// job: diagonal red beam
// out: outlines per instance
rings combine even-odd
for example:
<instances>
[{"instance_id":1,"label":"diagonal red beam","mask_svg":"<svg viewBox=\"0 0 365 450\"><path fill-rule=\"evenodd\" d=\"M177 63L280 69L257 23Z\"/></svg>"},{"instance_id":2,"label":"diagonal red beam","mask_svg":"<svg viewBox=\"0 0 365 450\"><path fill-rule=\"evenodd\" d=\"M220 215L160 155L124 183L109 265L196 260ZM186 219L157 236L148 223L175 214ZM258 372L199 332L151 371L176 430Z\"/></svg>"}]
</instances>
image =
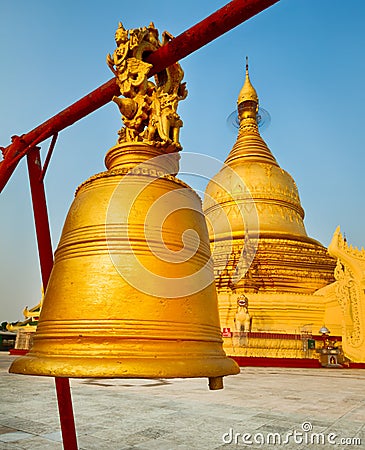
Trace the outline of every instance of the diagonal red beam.
<instances>
[{"instance_id":1,"label":"diagonal red beam","mask_svg":"<svg viewBox=\"0 0 365 450\"><path fill-rule=\"evenodd\" d=\"M193 26L150 55L146 61L154 65L149 75L157 73L174 63L182 59L247 20L281 0L233 0L197 24Z\"/></svg>"},{"instance_id":2,"label":"diagonal red beam","mask_svg":"<svg viewBox=\"0 0 365 450\"><path fill-rule=\"evenodd\" d=\"M279 1L280 0L233 0L226 5L175 38L149 56L146 61L154 65L149 76L157 73L205 45L211 41ZM0 165L0 193L4 187L15 169L20 159L33 147L111 101L112 97L120 94L114 78L113 78L37 127L29 132L16 139L7 147L2 149L4 158Z\"/></svg>"}]
</instances>

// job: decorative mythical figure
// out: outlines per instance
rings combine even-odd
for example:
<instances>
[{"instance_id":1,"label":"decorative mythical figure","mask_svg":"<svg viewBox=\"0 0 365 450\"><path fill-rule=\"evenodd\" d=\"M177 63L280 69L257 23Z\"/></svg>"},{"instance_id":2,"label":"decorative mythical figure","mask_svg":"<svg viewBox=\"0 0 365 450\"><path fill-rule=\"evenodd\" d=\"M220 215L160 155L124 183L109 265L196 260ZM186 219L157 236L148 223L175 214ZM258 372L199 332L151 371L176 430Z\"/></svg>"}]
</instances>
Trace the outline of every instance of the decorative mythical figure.
<instances>
[{"instance_id":1,"label":"decorative mythical figure","mask_svg":"<svg viewBox=\"0 0 365 450\"><path fill-rule=\"evenodd\" d=\"M252 320L248 310L248 300L246 296L242 294L242 295L238 297L237 302L237 310L234 318L236 330L238 332L244 332L246 333L250 331L251 327L251 322Z\"/></svg>"},{"instance_id":2,"label":"decorative mythical figure","mask_svg":"<svg viewBox=\"0 0 365 450\"><path fill-rule=\"evenodd\" d=\"M164 31L162 43L158 39L159 34L152 21L150 26L126 31L121 22L115 34L117 47L113 54L107 56L107 63L115 75L121 94L125 98L115 97L113 99L120 109L124 126L119 132L119 142L145 142L155 146L163 148L165 152L172 152L182 149L179 140L179 131L184 124L177 112L178 102L186 98L187 94L186 85L182 81L184 73L179 64L175 63L155 76L155 82L148 81L148 73L153 66L143 60L145 56L153 52L173 38L169 33Z\"/></svg>"}]
</instances>

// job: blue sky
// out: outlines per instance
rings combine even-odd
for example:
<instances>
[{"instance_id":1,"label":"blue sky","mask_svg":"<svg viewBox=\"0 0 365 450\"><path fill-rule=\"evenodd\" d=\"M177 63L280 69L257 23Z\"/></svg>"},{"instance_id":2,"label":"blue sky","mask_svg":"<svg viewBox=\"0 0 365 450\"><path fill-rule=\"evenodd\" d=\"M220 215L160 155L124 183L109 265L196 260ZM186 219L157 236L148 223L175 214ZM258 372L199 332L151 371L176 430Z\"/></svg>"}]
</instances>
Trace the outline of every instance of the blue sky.
<instances>
[{"instance_id":1,"label":"blue sky","mask_svg":"<svg viewBox=\"0 0 365 450\"><path fill-rule=\"evenodd\" d=\"M282 0L277 4L181 61L190 95L178 108L185 125L180 136L185 151L207 154L223 161L234 143L235 135L226 125L226 118L235 108L237 96L243 82L245 56L249 55L251 80L257 90L261 105L271 114L271 124L262 134L280 165L292 175L297 183L306 215L305 224L309 235L327 246L337 225L341 226L351 244L365 246L363 193L365 189L364 162L364 139L365 3L360 0L345 2L338 0ZM12 1L0 0L0 146L7 146L12 135L25 133L109 79L112 75L105 62L106 54L115 50L114 33L120 19L127 29L147 25L152 20L161 32L166 29L176 36L225 4L225 1L211 0L173 2L164 0L131 2L111 0L103 1ZM18 320L25 305L32 306L38 302L40 295L40 275L25 161L23 160L0 197L0 320ZM106 151L114 145L121 125L118 108L113 104L109 104L61 133L46 178L46 186L53 242L56 248L65 217L77 186L91 175L104 170L103 161ZM47 149L47 142L42 148L43 156Z\"/></svg>"}]
</instances>

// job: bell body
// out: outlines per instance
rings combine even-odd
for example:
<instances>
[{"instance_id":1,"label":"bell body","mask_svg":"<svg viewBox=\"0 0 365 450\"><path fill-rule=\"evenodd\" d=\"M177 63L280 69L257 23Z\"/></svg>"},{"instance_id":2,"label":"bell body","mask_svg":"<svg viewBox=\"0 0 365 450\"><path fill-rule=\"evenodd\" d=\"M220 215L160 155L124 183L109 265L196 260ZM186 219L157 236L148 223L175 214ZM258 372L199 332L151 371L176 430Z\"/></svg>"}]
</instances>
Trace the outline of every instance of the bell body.
<instances>
[{"instance_id":1,"label":"bell body","mask_svg":"<svg viewBox=\"0 0 365 450\"><path fill-rule=\"evenodd\" d=\"M157 150L143 143L118 144L106 156L107 171L92 177L80 186L69 211L55 256L54 266L46 292L33 347L27 355L14 361L10 372L61 377L137 377L141 378L198 377L214 378L239 372L239 368L223 351L208 234L199 196L190 188L170 173L177 173L178 153L162 158L151 158Z\"/></svg>"}]
</instances>

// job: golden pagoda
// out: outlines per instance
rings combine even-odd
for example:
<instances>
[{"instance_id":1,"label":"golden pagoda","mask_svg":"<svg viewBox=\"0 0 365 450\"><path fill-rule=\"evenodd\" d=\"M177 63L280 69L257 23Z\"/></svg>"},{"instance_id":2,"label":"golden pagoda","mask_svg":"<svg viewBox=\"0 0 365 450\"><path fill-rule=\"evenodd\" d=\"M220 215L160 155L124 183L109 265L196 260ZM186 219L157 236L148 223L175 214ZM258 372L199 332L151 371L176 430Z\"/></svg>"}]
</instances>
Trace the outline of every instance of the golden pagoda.
<instances>
[{"instance_id":1,"label":"golden pagoda","mask_svg":"<svg viewBox=\"0 0 365 450\"><path fill-rule=\"evenodd\" d=\"M214 264L219 303L220 318L225 338L225 348L228 355L244 357L319 359L315 349L307 343L314 339L322 339L319 331L324 323L327 297L319 291L334 282L334 272L336 261L322 244L307 235L303 221L304 215L295 181L279 164L260 135L257 118L259 102L257 93L251 83L246 63L246 78L238 97L239 130L237 139L222 168L209 183L206 189L203 207L207 220ZM341 324L336 322L331 324L333 334L341 335Z\"/></svg>"}]
</instances>

